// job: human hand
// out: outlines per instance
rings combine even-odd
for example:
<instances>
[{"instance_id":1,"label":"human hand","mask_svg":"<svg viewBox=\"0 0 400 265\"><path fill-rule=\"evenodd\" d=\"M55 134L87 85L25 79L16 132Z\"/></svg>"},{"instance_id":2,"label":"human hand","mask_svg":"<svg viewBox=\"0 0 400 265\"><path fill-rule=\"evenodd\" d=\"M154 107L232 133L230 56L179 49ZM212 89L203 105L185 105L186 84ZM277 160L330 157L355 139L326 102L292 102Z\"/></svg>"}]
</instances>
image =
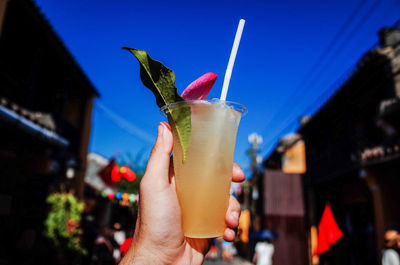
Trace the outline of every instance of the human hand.
<instances>
[{"instance_id":1,"label":"human hand","mask_svg":"<svg viewBox=\"0 0 400 265\"><path fill-rule=\"evenodd\" d=\"M124 265L131 264L202 264L205 255L210 247L211 239L191 238L184 237L181 222L181 212L175 188L175 181L172 163L170 159L173 143L173 139L170 127L167 123L161 122L158 128L158 136L149 159L145 174L140 184L140 193L138 209L138 214L135 231L132 243L127 253L120 264ZM233 241L235 237L235 229L238 225L240 210L240 205L236 199L231 196L227 213L225 219L227 227L224 232L223 238L227 241ZM241 182L245 178L244 174L238 165L234 164L233 168L232 179L235 182Z\"/></svg>"}]
</instances>

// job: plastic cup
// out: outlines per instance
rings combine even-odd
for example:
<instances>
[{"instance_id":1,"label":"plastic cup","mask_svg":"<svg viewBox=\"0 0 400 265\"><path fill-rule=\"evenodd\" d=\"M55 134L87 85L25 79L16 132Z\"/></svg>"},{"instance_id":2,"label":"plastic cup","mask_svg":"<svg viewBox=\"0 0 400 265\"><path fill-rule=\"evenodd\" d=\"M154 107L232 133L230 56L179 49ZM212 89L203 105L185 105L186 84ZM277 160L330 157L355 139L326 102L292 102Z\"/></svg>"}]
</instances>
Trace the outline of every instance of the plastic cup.
<instances>
[{"instance_id":1,"label":"plastic cup","mask_svg":"<svg viewBox=\"0 0 400 265\"><path fill-rule=\"evenodd\" d=\"M183 232L186 237L197 238L209 238L222 236L225 229L225 217L229 201L229 195L232 175L233 159L237 131L241 116L247 112L247 108L238 103L215 100L199 100L178 102L163 107L162 109L168 116L168 110L190 106L191 112L191 132L190 143L186 155L186 160L182 161L182 148L175 128L172 126L174 141L173 154L176 188L181 209Z\"/></svg>"}]
</instances>

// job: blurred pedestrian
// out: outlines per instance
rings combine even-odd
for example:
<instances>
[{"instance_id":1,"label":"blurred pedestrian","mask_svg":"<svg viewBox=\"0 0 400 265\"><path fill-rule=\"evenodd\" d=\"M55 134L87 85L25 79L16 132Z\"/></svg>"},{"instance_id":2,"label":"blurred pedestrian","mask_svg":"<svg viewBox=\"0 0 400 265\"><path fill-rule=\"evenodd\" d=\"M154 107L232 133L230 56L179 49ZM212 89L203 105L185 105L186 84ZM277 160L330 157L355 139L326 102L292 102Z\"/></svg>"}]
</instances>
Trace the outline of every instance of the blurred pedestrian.
<instances>
[{"instance_id":1,"label":"blurred pedestrian","mask_svg":"<svg viewBox=\"0 0 400 265\"><path fill-rule=\"evenodd\" d=\"M91 264L100 265L112 265L116 264L113 254L114 247L109 239L109 235L108 228L104 227L100 229L102 230L98 236L95 241L95 245L93 253L92 261L93 263Z\"/></svg>"},{"instance_id":2,"label":"blurred pedestrian","mask_svg":"<svg viewBox=\"0 0 400 265\"><path fill-rule=\"evenodd\" d=\"M218 254L217 239L215 238L213 239L212 239L211 243L210 248L206 256L206 259L215 260L218 258Z\"/></svg>"},{"instance_id":3,"label":"blurred pedestrian","mask_svg":"<svg viewBox=\"0 0 400 265\"><path fill-rule=\"evenodd\" d=\"M113 236L115 241L120 245L125 241L126 237L126 233L122 228L120 224L121 223L115 223L113 227L114 227L114 231Z\"/></svg>"},{"instance_id":4,"label":"blurred pedestrian","mask_svg":"<svg viewBox=\"0 0 400 265\"><path fill-rule=\"evenodd\" d=\"M126 237L126 233L125 232L122 228L120 223L116 222L113 226L113 233L112 231L113 237L111 241L111 242L113 246L113 256L116 263L119 263L122 257L122 255L120 249L121 244L125 241Z\"/></svg>"},{"instance_id":5,"label":"blurred pedestrian","mask_svg":"<svg viewBox=\"0 0 400 265\"><path fill-rule=\"evenodd\" d=\"M81 227L83 231L82 238L81 236L82 244L83 248L86 249L87 253L83 258L83 264L90 264L92 261L93 255L95 248L95 241L98 237L100 232L96 224L96 218L97 202L95 196L89 191L85 190L85 206L81 221Z\"/></svg>"},{"instance_id":6,"label":"blurred pedestrian","mask_svg":"<svg viewBox=\"0 0 400 265\"><path fill-rule=\"evenodd\" d=\"M230 262L233 260L233 256L236 254L236 250L233 245L232 242L230 242L223 240L222 243L222 260L225 262Z\"/></svg>"},{"instance_id":7,"label":"blurred pedestrian","mask_svg":"<svg viewBox=\"0 0 400 265\"><path fill-rule=\"evenodd\" d=\"M399 247L400 245L400 235L398 230L394 228L389 228L385 233L384 237L385 243L385 248L383 252L382 259L382 265L400 265Z\"/></svg>"},{"instance_id":8,"label":"blurred pedestrian","mask_svg":"<svg viewBox=\"0 0 400 265\"><path fill-rule=\"evenodd\" d=\"M253 262L257 265L272 265L272 258L274 251L274 247L272 243L268 240L264 240L259 242L258 242L255 247L255 253L253 258Z\"/></svg>"},{"instance_id":9,"label":"blurred pedestrian","mask_svg":"<svg viewBox=\"0 0 400 265\"><path fill-rule=\"evenodd\" d=\"M175 186L175 181L173 167L171 160L171 155L173 144L173 139L171 129L167 123L161 122L158 128L158 136L150 157L146 170L140 184L140 198L138 208L138 215L134 235L131 246L121 262L121 265L134 264L202 264L204 260L205 255L209 250L211 239L207 238L189 238L185 237L182 230L181 213ZM226 228L223 236L226 241L233 241L235 237L235 229L238 225L240 209L240 205L238 201L231 196L225 219ZM232 178L233 181L239 182L244 180L244 172L234 163Z\"/></svg>"}]
</instances>

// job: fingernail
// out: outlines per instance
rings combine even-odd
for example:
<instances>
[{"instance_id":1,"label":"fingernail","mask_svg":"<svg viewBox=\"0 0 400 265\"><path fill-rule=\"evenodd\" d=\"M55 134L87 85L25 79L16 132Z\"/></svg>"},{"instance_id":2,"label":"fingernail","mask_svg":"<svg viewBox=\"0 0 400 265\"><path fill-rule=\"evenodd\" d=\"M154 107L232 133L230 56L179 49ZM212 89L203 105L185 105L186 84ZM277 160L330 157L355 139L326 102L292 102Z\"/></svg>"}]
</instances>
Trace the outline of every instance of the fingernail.
<instances>
[{"instance_id":1,"label":"fingernail","mask_svg":"<svg viewBox=\"0 0 400 265\"><path fill-rule=\"evenodd\" d=\"M158 128L158 137L161 137L163 134L165 129L164 125L160 122Z\"/></svg>"},{"instance_id":2,"label":"fingernail","mask_svg":"<svg viewBox=\"0 0 400 265\"><path fill-rule=\"evenodd\" d=\"M162 136L165 142L166 140L167 142L168 134L166 132L170 131L168 132L172 131L171 130L169 126L166 122L161 122L161 126L163 127L163 132Z\"/></svg>"},{"instance_id":3,"label":"fingernail","mask_svg":"<svg viewBox=\"0 0 400 265\"><path fill-rule=\"evenodd\" d=\"M166 122L163 121L162 123L161 121L162 125L164 125L170 132L171 130L171 129L170 125Z\"/></svg>"}]
</instances>

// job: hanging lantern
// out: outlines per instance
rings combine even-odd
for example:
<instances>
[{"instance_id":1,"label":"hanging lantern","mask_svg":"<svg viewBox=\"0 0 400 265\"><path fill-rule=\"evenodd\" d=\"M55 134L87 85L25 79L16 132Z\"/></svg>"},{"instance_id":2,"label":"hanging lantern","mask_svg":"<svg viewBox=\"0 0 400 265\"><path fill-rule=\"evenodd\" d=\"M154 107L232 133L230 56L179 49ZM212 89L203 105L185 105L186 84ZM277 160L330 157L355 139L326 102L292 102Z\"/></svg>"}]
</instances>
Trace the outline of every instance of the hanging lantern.
<instances>
[{"instance_id":1,"label":"hanging lantern","mask_svg":"<svg viewBox=\"0 0 400 265\"><path fill-rule=\"evenodd\" d=\"M106 166L98 172L98 174L105 183L107 186L111 187L113 186L115 182L117 182L121 181L121 175L117 164L115 161L115 159L111 159L107 166Z\"/></svg>"},{"instance_id":2,"label":"hanging lantern","mask_svg":"<svg viewBox=\"0 0 400 265\"><path fill-rule=\"evenodd\" d=\"M130 202L133 203L136 201L136 195L134 194L130 194L129 199Z\"/></svg>"},{"instance_id":3,"label":"hanging lantern","mask_svg":"<svg viewBox=\"0 0 400 265\"><path fill-rule=\"evenodd\" d=\"M119 192L115 194L115 199L120 200L122 199L122 193Z\"/></svg>"},{"instance_id":4,"label":"hanging lantern","mask_svg":"<svg viewBox=\"0 0 400 265\"><path fill-rule=\"evenodd\" d=\"M114 193L110 193L106 196L111 200L115 199L114 198Z\"/></svg>"},{"instance_id":5,"label":"hanging lantern","mask_svg":"<svg viewBox=\"0 0 400 265\"><path fill-rule=\"evenodd\" d=\"M124 193L122 194L122 198L124 201L128 201L129 199L129 194L128 193Z\"/></svg>"},{"instance_id":6,"label":"hanging lantern","mask_svg":"<svg viewBox=\"0 0 400 265\"><path fill-rule=\"evenodd\" d=\"M121 181L121 174L120 174L118 166L115 164L114 164L111 171L111 178L112 182L117 182Z\"/></svg>"},{"instance_id":7,"label":"hanging lantern","mask_svg":"<svg viewBox=\"0 0 400 265\"><path fill-rule=\"evenodd\" d=\"M135 180L136 179L136 175L130 168L126 166L122 166L120 169L120 172L123 177L128 181L130 181L130 182Z\"/></svg>"}]
</instances>

